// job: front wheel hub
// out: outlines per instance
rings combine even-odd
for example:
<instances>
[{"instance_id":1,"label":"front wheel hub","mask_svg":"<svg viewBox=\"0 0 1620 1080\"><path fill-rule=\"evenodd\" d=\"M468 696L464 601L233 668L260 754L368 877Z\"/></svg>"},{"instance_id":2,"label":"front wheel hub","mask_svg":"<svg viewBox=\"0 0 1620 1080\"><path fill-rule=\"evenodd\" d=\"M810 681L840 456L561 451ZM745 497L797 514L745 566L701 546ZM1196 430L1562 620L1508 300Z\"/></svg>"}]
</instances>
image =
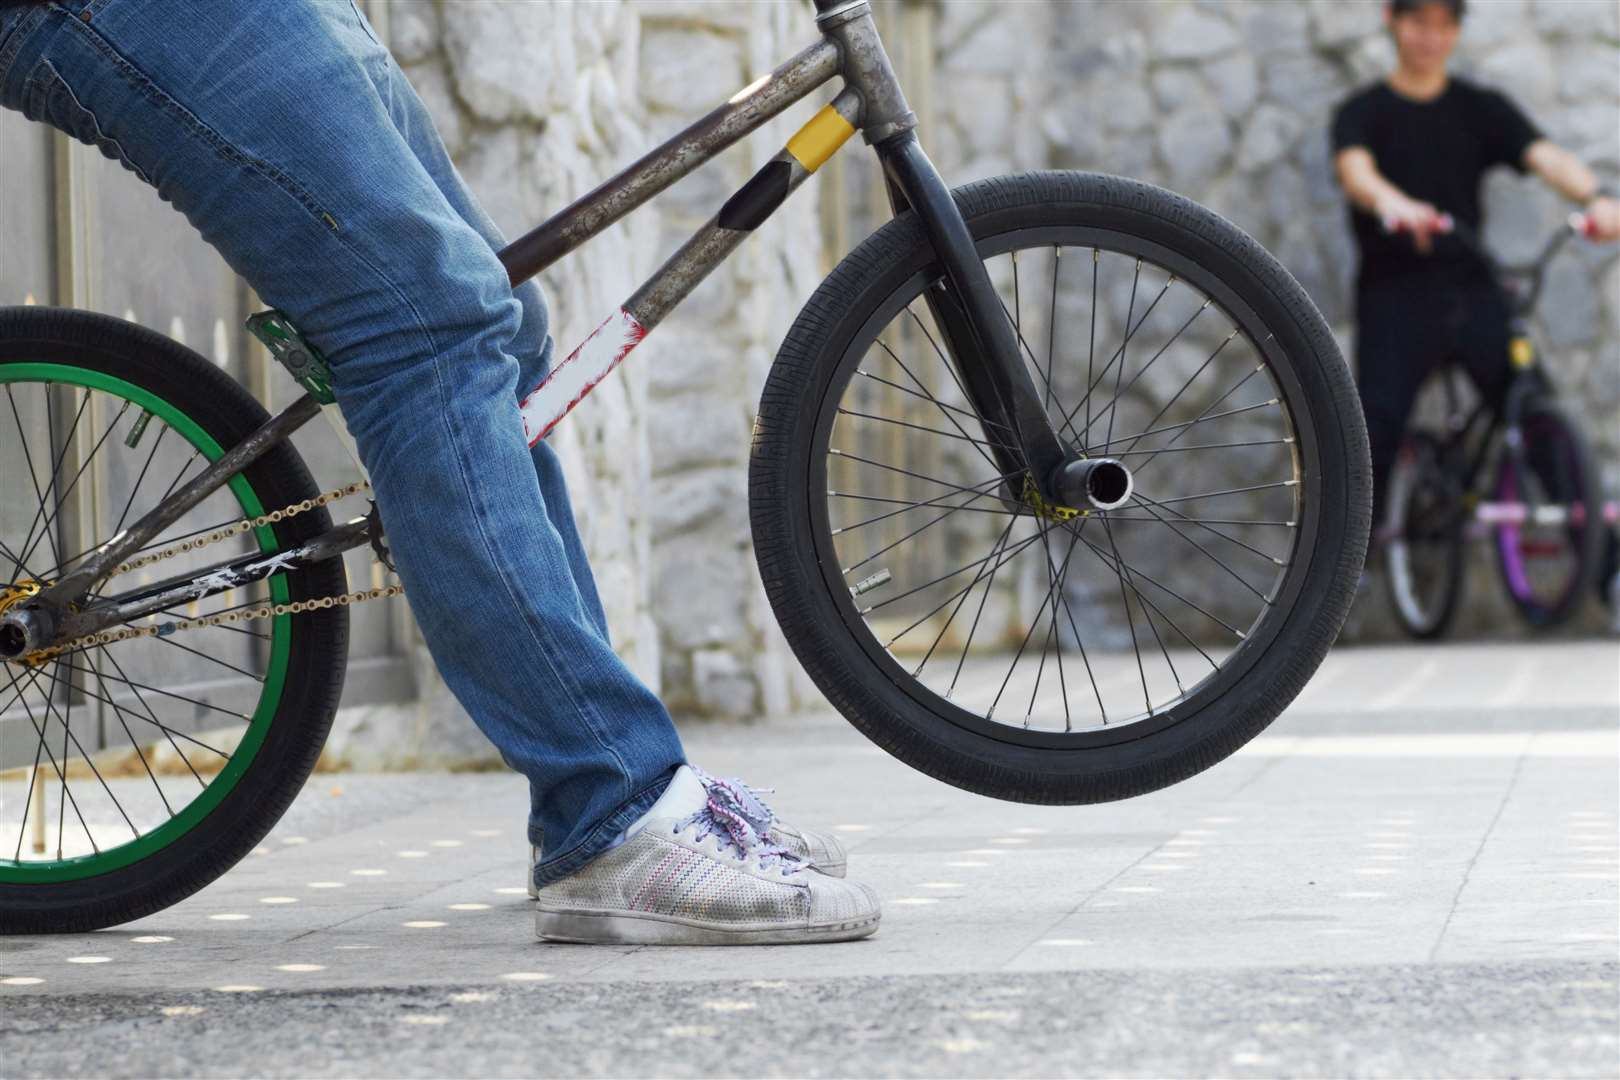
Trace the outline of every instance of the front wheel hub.
<instances>
[{"instance_id":1,"label":"front wheel hub","mask_svg":"<svg viewBox=\"0 0 1620 1080\"><path fill-rule=\"evenodd\" d=\"M1053 486L1067 506L1104 510L1112 510L1122 506L1130 497L1134 489L1132 473L1124 464L1115 459L1103 457L1076 460L1059 467L1054 478Z\"/></svg>"}]
</instances>

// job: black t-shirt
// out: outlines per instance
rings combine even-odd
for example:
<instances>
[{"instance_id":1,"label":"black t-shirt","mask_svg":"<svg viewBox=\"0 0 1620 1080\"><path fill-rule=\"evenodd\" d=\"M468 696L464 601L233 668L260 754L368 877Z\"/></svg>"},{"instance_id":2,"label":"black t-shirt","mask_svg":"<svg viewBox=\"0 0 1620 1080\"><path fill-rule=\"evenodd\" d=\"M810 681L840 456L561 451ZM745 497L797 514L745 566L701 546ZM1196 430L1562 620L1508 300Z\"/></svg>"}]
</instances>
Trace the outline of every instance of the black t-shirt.
<instances>
[{"instance_id":1,"label":"black t-shirt","mask_svg":"<svg viewBox=\"0 0 1620 1080\"><path fill-rule=\"evenodd\" d=\"M1334 153L1359 145L1371 152L1380 173L1409 196L1430 203L1478 232L1481 225L1480 187L1483 174L1494 165L1507 165L1524 172L1524 152L1542 133L1505 95L1453 76L1439 97L1421 103L1402 96L1382 82L1354 94L1335 110L1331 132ZM1386 235L1375 216L1351 206L1350 218L1361 256L1359 283L1364 285L1402 276L1465 271L1469 258L1454 244L1438 244L1429 257L1416 253L1410 235Z\"/></svg>"}]
</instances>

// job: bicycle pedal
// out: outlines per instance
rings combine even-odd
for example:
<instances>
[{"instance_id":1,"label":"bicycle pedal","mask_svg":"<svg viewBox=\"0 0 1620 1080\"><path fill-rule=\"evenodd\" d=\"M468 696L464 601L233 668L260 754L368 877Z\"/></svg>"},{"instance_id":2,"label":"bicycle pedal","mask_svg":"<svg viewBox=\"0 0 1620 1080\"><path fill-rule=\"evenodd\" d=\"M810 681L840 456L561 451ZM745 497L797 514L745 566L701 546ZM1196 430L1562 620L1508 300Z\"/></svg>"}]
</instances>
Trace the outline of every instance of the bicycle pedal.
<instances>
[{"instance_id":1,"label":"bicycle pedal","mask_svg":"<svg viewBox=\"0 0 1620 1080\"><path fill-rule=\"evenodd\" d=\"M295 381L323 405L334 404L335 397L331 389L331 371L323 355L305 340L282 312L273 309L251 315L246 321L246 327L269 351L274 359L286 369Z\"/></svg>"}]
</instances>

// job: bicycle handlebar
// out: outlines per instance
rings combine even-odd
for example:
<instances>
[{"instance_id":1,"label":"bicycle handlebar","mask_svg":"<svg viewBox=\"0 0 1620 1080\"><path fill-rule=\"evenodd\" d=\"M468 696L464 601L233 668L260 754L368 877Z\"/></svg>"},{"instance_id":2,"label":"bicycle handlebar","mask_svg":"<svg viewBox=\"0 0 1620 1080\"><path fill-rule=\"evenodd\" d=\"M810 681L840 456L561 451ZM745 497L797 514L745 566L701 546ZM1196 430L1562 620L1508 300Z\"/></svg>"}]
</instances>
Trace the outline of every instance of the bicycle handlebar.
<instances>
[{"instance_id":1,"label":"bicycle handlebar","mask_svg":"<svg viewBox=\"0 0 1620 1080\"><path fill-rule=\"evenodd\" d=\"M1441 212L1435 220L1434 235L1451 237L1473 256L1478 258L1511 296L1513 292L1502 279L1525 278L1531 282L1528 291L1516 300L1519 314L1526 314L1533 309L1540 292L1547 265L1569 239L1576 236L1591 238L1597 235L1597 223L1591 215L1573 211L1547 241L1538 256L1529 263L1510 265L1502 263L1488 250L1474 230L1448 213ZM1381 223L1385 234L1394 235L1412 231L1400 222L1386 218Z\"/></svg>"}]
</instances>

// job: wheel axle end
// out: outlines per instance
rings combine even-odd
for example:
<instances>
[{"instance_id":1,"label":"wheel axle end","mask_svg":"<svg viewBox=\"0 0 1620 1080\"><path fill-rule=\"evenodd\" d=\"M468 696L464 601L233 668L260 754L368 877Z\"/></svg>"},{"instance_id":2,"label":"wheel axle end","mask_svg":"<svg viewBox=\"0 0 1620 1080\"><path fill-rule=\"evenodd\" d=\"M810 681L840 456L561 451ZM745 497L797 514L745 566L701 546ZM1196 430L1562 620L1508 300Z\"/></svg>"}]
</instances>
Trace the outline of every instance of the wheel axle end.
<instances>
[{"instance_id":1,"label":"wheel axle end","mask_svg":"<svg viewBox=\"0 0 1620 1080\"><path fill-rule=\"evenodd\" d=\"M1066 505L1104 510L1116 509L1129 499L1135 488L1129 468L1114 458L1089 458L1071 462L1058 467L1053 485Z\"/></svg>"}]
</instances>

